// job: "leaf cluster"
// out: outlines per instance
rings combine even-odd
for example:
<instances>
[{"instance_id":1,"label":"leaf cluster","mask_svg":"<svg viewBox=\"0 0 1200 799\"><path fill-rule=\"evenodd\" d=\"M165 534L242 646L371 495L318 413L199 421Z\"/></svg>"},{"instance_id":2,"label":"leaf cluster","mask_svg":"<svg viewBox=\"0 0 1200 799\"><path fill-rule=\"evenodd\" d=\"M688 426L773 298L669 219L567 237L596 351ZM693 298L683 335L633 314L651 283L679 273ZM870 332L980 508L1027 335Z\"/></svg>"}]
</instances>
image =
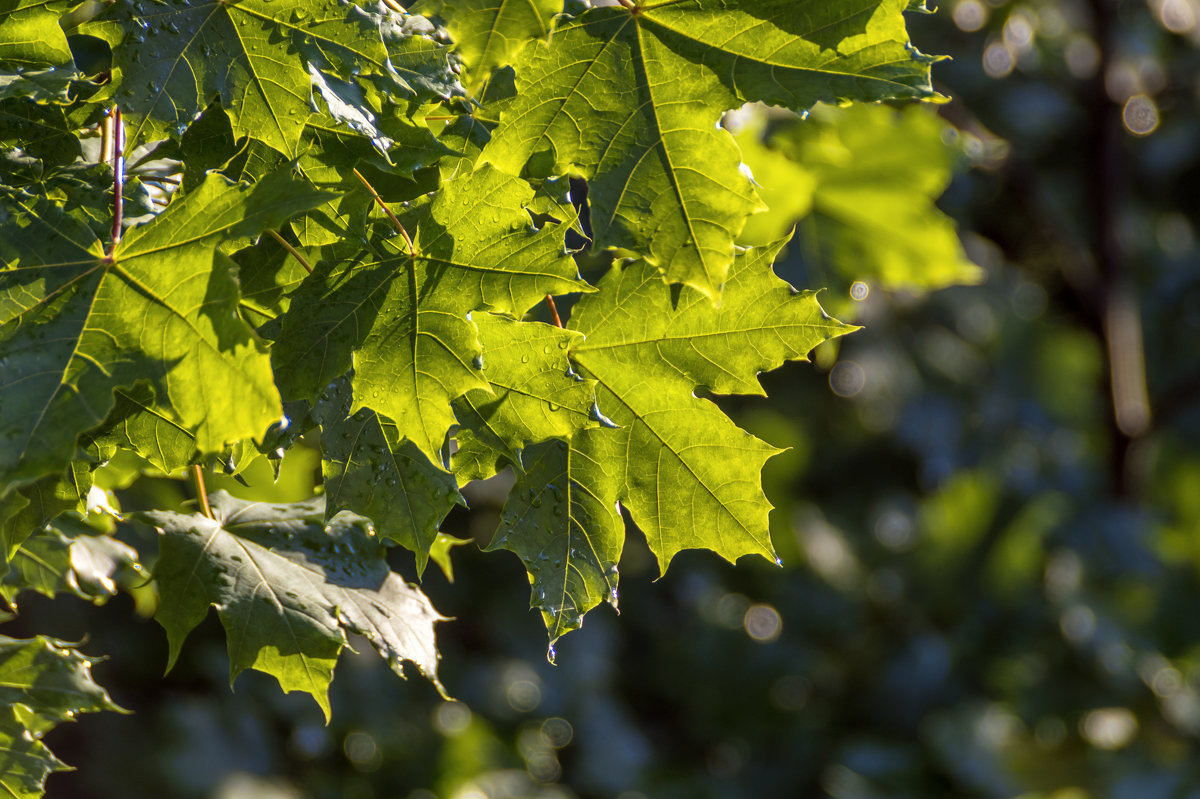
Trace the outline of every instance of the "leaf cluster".
<instances>
[{"instance_id":1,"label":"leaf cluster","mask_svg":"<svg viewBox=\"0 0 1200 799\"><path fill-rule=\"evenodd\" d=\"M142 473L239 472L259 456L278 463L294 445L321 448L322 496L296 504L247 503L216 493L191 514L163 508L124 518L159 529L156 617L167 630L174 660L187 633L214 606L228 632L232 674L255 667L322 703L347 631L364 634L399 671L406 660L436 682L435 610L382 559L391 545L445 560L438 527L468 484L510 469L515 478L490 549L509 549L523 561L552 643L603 600L616 604L625 508L664 570L679 550L705 547L732 561L749 553L774 558L759 470L777 450L740 429L704 394L762 394L757 376L853 329L825 315L812 292L798 292L771 272L783 240L750 249L736 243L750 215L764 208L722 116L749 102L804 111L816 103L932 98L928 58L910 44L904 24L909 1L708 0L604 5L465 0L403 8L392 2L140 0L80 4L11 0L0 7L0 516L10 600L22 586L106 596L140 557L112 537L113 485ZM53 550L47 574L24 566Z\"/></svg>"}]
</instances>

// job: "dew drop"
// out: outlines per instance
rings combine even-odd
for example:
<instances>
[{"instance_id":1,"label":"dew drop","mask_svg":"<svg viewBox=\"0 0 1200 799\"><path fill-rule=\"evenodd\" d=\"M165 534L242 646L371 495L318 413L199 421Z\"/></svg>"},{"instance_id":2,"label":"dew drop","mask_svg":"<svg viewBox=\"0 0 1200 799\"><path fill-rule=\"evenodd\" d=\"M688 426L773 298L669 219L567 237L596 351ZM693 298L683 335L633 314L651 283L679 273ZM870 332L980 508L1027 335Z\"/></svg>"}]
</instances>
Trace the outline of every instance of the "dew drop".
<instances>
[{"instance_id":1,"label":"dew drop","mask_svg":"<svg viewBox=\"0 0 1200 799\"><path fill-rule=\"evenodd\" d=\"M593 402L592 406L589 413L589 417L604 427L613 428L620 427L618 425L602 413L599 408L597 403Z\"/></svg>"}]
</instances>

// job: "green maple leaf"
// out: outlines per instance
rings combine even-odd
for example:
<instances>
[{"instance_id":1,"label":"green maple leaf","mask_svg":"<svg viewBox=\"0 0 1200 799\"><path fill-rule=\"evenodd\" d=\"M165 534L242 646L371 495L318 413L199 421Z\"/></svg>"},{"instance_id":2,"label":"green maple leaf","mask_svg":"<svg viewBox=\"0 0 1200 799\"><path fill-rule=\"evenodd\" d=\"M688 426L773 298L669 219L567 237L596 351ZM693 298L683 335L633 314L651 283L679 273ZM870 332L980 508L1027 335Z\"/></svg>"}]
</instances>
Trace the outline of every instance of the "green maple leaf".
<instances>
[{"instance_id":1,"label":"green maple leaf","mask_svg":"<svg viewBox=\"0 0 1200 799\"><path fill-rule=\"evenodd\" d=\"M0 497L0 578L7 571L9 562L26 539L66 510L84 510L87 495L92 483L92 475L86 464L76 461L61 475L49 475L29 484L10 490Z\"/></svg>"},{"instance_id":2,"label":"green maple leaf","mask_svg":"<svg viewBox=\"0 0 1200 799\"><path fill-rule=\"evenodd\" d=\"M40 738L60 722L70 720L78 713L104 711L124 712L92 678L90 669L97 660L84 656L64 642L41 636L29 640L0 636L0 743L0 787L4 795L21 799L31 799L42 796L45 779L50 773L68 768L45 747Z\"/></svg>"},{"instance_id":3,"label":"green maple leaf","mask_svg":"<svg viewBox=\"0 0 1200 799\"><path fill-rule=\"evenodd\" d=\"M307 0L284 3L256 0L229 3L218 0L187 0L169 5L139 0L115 4L106 15L81 29L105 39L113 46L112 92L131 122L127 141L150 140L180 134L218 96L231 119L236 137L248 136L290 156L296 156L303 129L313 111L314 89L338 119L374 120L393 99L435 101L462 93L446 48L434 40L435 31L429 20L387 9Z\"/></svg>"},{"instance_id":4,"label":"green maple leaf","mask_svg":"<svg viewBox=\"0 0 1200 799\"><path fill-rule=\"evenodd\" d=\"M442 521L455 504L466 505L453 475L433 466L412 442L404 440L393 422L366 408L347 416L351 400L348 379L338 379L319 399L313 414L322 427L322 467L326 500L326 516L331 517L343 509L369 515L382 538L398 542L415 553L419 575L423 572Z\"/></svg>"},{"instance_id":5,"label":"green maple leaf","mask_svg":"<svg viewBox=\"0 0 1200 799\"><path fill-rule=\"evenodd\" d=\"M191 432L165 408L159 407L151 390L142 384L128 389L119 389L114 392L115 404L102 425L84 435L79 444L99 463L106 462L121 450L133 451L166 474L174 473L195 461L199 455L195 445L195 435Z\"/></svg>"},{"instance_id":6,"label":"green maple leaf","mask_svg":"<svg viewBox=\"0 0 1200 799\"><path fill-rule=\"evenodd\" d=\"M26 97L45 102L66 102L71 81L76 77L75 65L66 35L58 23L69 3L52 0L3 0L0 4L0 100L11 97Z\"/></svg>"},{"instance_id":7,"label":"green maple leaf","mask_svg":"<svg viewBox=\"0 0 1200 799\"><path fill-rule=\"evenodd\" d=\"M70 592L81 598L101 604L117 593L118 583L128 585L130 580L143 581L148 576L140 564L137 551L120 541L93 528L78 514L65 514L26 540L10 559L11 571L0 583L0 594L11 608L15 608L15 597L21 590L30 589L49 597L64 592Z\"/></svg>"},{"instance_id":8,"label":"green maple leaf","mask_svg":"<svg viewBox=\"0 0 1200 799\"><path fill-rule=\"evenodd\" d=\"M562 10L562 0L446 0L438 11L446 20L446 26L457 45L457 51L472 70L472 76L469 87L476 90L487 79L494 68L511 62L513 56L529 39L544 38L549 34L553 16Z\"/></svg>"},{"instance_id":9,"label":"green maple leaf","mask_svg":"<svg viewBox=\"0 0 1200 799\"><path fill-rule=\"evenodd\" d=\"M598 293L583 297L572 312L570 327L586 334L586 341L570 350L579 373L596 380L600 406L618 427L596 436L591 456L615 473L621 499L642 531L663 570L680 549L707 547L732 562L746 553L774 557L767 524L769 505L760 487L760 468L777 450L736 427L712 402L694 396L698 386L718 394L764 394L756 375L791 360L803 360L818 343L854 329L824 315L813 292L797 292L772 274L769 266L782 243L738 255L717 310L702 293L684 289L676 302L651 265L641 261L614 270L601 281Z\"/></svg>"},{"instance_id":10,"label":"green maple leaf","mask_svg":"<svg viewBox=\"0 0 1200 799\"><path fill-rule=\"evenodd\" d=\"M0 708L0 787L6 795L15 799L36 799L42 797L46 778L53 772L67 770L71 768L60 760L36 737L27 728L17 706Z\"/></svg>"},{"instance_id":11,"label":"green maple leaf","mask_svg":"<svg viewBox=\"0 0 1200 799\"><path fill-rule=\"evenodd\" d=\"M526 183L486 166L446 182L429 205L414 206L400 216L415 242L415 257L390 225L378 228L372 239L373 252L360 254L352 260L322 263L294 296L273 354L281 392L288 398L313 398L331 381L354 367L352 413L367 406L396 423L399 434L413 442L432 463L440 464L447 433L455 421L450 401L473 389L490 390L482 368L483 350L470 312L488 309L519 316L546 295L591 289L578 279L574 263L564 250L558 225L535 230L524 207L534 194Z\"/></svg>"},{"instance_id":12,"label":"green maple leaf","mask_svg":"<svg viewBox=\"0 0 1200 799\"><path fill-rule=\"evenodd\" d=\"M764 208L739 168L740 154L727 132L714 128L723 112L752 100L804 109L816 102L932 97L928 66L933 60L910 47L902 15L908 0L880 0L853 7L827 0L685 0L630 9L596 8L554 31L548 44L529 45L515 64L517 97L502 112L498 129L481 158L508 171L539 177L575 172L588 179L592 226L597 246L633 249L658 267L667 281L688 284L716 300L734 257L734 241L749 214Z\"/></svg>"},{"instance_id":13,"label":"green maple leaf","mask_svg":"<svg viewBox=\"0 0 1200 799\"><path fill-rule=\"evenodd\" d=\"M211 174L197 190L174 203L151 223L132 229L109 256L92 230L58 210L51 202L15 192L0 193L0 213L8 214L10 230L21 232L0 244L0 383L22 387L0 406L0 484L27 482L60 469L74 456L77 436L102 422L114 403L113 391L145 381L153 388L159 405L196 437L196 447L203 452L218 452L229 442L261 435L281 413L267 353L249 327L237 316L238 286L230 261L216 249L226 238L252 235L327 199L281 174L247 188Z\"/></svg>"},{"instance_id":14,"label":"green maple leaf","mask_svg":"<svg viewBox=\"0 0 1200 799\"><path fill-rule=\"evenodd\" d=\"M63 109L59 106L41 104L25 98L0 100L0 150L9 151L0 156L0 174L10 186L25 182L16 179L20 162L32 159L36 162L23 170L29 178L40 178L45 168L66 166L81 155L80 142L71 131Z\"/></svg>"},{"instance_id":15,"label":"green maple leaf","mask_svg":"<svg viewBox=\"0 0 1200 799\"><path fill-rule=\"evenodd\" d=\"M329 718L328 685L348 631L363 634L401 677L405 660L411 662L439 688L433 625L442 619L422 593L388 569L385 547L372 534L369 519L342 512L327 523L323 498L288 504L265 504L238 500L221 491L209 497L215 518L166 512L144 513L141 517L161 530L161 553L155 572L161 599L155 617L167 631L171 666L177 661L184 639L214 605L226 630L232 680L248 667L273 675L285 691L301 690L311 694Z\"/></svg>"},{"instance_id":16,"label":"green maple leaf","mask_svg":"<svg viewBox=\"0 0 1200 799\"><path fill-rule=\"evenodd\" d=\"M500 524L487 550L508 549L520 557L531 579L531 606L541 611L548 631L553 661L553 643L562 635L581 626L583 615L604 600L617 607L617 566L624 540L624 523L616 504L618 485L613 467L597 456L596 442L607 430L582 431L571 442L553 441L527 448L522 471L503 508Z\"/></svg>"},{"instance_id":17,"label":"green maple leaf","mask_svg":"<svg viewBox=\"0 0 1200 799\"><path fill-rule=\"evenodd\" d=\"M521 322L489 314L479 314L475 319L483 345L484 373L489 382L489 390L472 390L454 402L455 416L464 429L515 464L521 465L521 451L525 445L555 438L568 441L576 430L596 425L594 383L574 374L567 359L567 348L582 341L580 334L538 322Z\"/></svg>"},{"instance_id":18,"label":"green maple leaf","mask_svg":"<svg viewBox=\"0 0 1200 799\"><path fill-rule=\"evenodd\" d=\"M738 428L714 403L694 395L699 387L718 394L763 394L756 375L793 360L803 360L816 344L855 329L825 316L813 292L797 292L773 274L769 266L784 242L738 254L717 309L703 293L686 288L673 293L650 264L640 261L613 270L573 308L569 327L586 335L572 343L568 352L578 374L594 382L600 407L612 418L596 413L601 426L577 431L567 443L551 442L526 449L523 468L504 508L501 523L488 549L506 548L520 556L531 578L531 604L542 611L551 641L580 626L583 614L604 600L617 604L617 564L624 541L624 528L616 503L627 507L664 571L679 550L705 547L732 561L748 553L774 558L767 517L770 506L759 485L762 465L779 451Z\"/></svg>"},{"instance_id":19,"label":"green maple leaf","mask_svg":"<svg viewBox=\"0 0 1200 799\"><path fill-rule=\"evenodd\" d=\"M741 238L746 243L767 243L786 233L800 219L800 241L835 269L847 281L862 280L889 288L931 290L954 284L979 282L982 271L966 257L953 220L934 204L951 180L957 152L944 142L949 126L925 107L915 106L898 111L887 106L858 105L844 108L818 107L808 119L780 125L762 143L760 119L737 134L747 163L762 178L760 192L773 210L751 219Z\"/></svg>"},{"instance_id":20,"label":"green maple leaf","mask_svg":"<svg viewBox=\"0 0 1200 799\"><path fill-rule=\"evenodd\" d=\"M360 239L373 203L352 171L357 168L369 174L372 185L384 196L411 199L429 190L418 186L414 173L452 152L423 125L391 116L380 122L378 135L369 137L357 132L345 131L310 123L305 133L305 152L298 162L305 177L317 187L339 193L339 198L291 223L301 244L310 247L330 245L347 238ZM378 136L382 136L393 145L390 150L377 145Z\"/></svg>"}]
</instances>

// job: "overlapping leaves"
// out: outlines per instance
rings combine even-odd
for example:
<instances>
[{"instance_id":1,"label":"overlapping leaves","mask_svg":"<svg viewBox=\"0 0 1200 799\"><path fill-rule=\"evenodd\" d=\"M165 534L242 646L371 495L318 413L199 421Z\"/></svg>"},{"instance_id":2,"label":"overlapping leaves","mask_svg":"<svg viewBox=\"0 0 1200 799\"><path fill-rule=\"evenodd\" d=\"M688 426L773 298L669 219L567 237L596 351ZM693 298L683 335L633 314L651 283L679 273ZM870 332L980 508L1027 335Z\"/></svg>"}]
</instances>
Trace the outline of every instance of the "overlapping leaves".
<instances>
[{"instance_id":1,"label":"overlapping leaves","mask_svg":"<svg viewBox=\"0 0 1200 799\"><path fill-rule=\"evenodd\" d=\"M747 178L739 170L739 153L726 132L714 128L722 113L745 102L765 102L802 110L817 102L932 97L928 65L933 62L910 45L902 16L907 0L880 0L854 6L822 0L686 0L631 9L595 8L555 31L548 45L531 44L516 62L517 96L501 115L501 124L482 158L507 170L536 177L573 172L587 178L596 244L641 252L670 281L691 285L716 300L732 262L734 241L748 215L762 208Z\"/></svg>"},{"instance_id":2,"label":"overlapping leaves","mask_svg":"<svg viewBox=\"0 0 1200 799\"><path fill-rule=\"evenodd\" d=\"M279 398L264 348L237 314L238 288L229 260L217 248L223 240L278 225L286 216L320 203L325 196L281 175L250 188L211 175L199 188L147 225L133 229L109 255L93 232L46 200L10 191L0 196L10 235L0 240L0 379L8 388L0 412L0 436L6 443L0 456L0 485L27 481L61 468L72 458L78 433L100 423L114 403L113 390L145 381L154 387L159 406L195 435L199 451L219 451L226 443L261 435L280 415Z\"/></svg>"},{"instance_id":3,"label":"overlapping leaves","mask_svg":"<svg viewBox=\"0 0 1200 799\"><path fill-rule=\"evenodd\" d=\"M387 221L377 226L370 247L345 260L324 262L296 293L275 351L276 370L286 397L313 397L330 381L354 367L352 412L368 407L395 422L399 435L413 442L429 461L441 465L447 434L456 420L449 403L470 390L491 390L484 376L483 350L471 312L483 309L520 315L546 294L585 289L554 225L536 231L523 207L533 195L527 184L486 166L445 183L431 203L411 208L399 218L411 233L414 252Z\"/></svg>"},{"instance_id":4,"label":"overlapping leaves","mask_svg":"<svg viewBox=\"0 0 1200 799\"><path fill-rule=\"evenodd\" d=\"M765 179L759 190L771 206L771 212L751 219L741 238L746 243L766 243L784 234L802 219L799 237L815 262L831 265L847 284L858 279L887 288L926 290L979 281L982 271L966 257L953 220L934 204L950 182L957 151L946 144L950 127L927 107L911 106L901 111L885 106L858 105L845 108L819 107L805 120L790 120L765 131L762 117L754 114L737 136L747 164Z\"/></svg>"},{"instance_id":5,"label":"overlapping leaves","mask_svg":"<svg viewBox=\"0 0 1200 799\"><path fill-rule=\"evenodd\" d=\"M81 654L65 642L40 636L30 639L17 639L0 635L0 724L0 787L6 796L24 799L41 796L44 780L50 773L66 768L39 739L60 722L69 720L79 713L122 710L92 678L91 667L96 661Z\"/></svg>"},{"instance_id":6,"label":"overlapping leaves","mask_svg":"<svg viewBox=\"0 0 1200 799\"><path fill-rule=\"evenodd\" d=\"M533 579L533 604L544 612L552 638L579 625L581 615L604 599L616 602L616 566L625 533L613 505L617 499L629 510L663 570L682 549L707 548L732 561L751 553L774 559L766 518L771 506L761 490L759 473L766 460L779 451L738 428L714 403L694 395L699 387L720 394L762 394L756 375L791 360L803 360L815 345L855 329L825 316L813 292L797 292L773 275L769 266L782 244L743 252L736 259L717 310L701 292L685 289L675 298L652 266L642 260L613 270L600 282L598 292L580 299L568 326L585 335L569 349L577 373L594 381L604 427L577 432L568 445L553 444L540 448L513 489L492 547L511 549L523 559Z\"/></svg>"},{"instance_id":7,"label":"overlapping leaves","mask_svg":"<svg viewBox=\"0 0 1200 799\"><path fill-rule=\"evenodd\" d=\"M49 564L42 571L13 562L8 586L60 590L71 573L112 583L112 573L75 564L74 552L97 542L63 533L99 465L125 451L168 473L217 455L269 452L276 459L305 433L322 447L323 497L294 504L247 503L217 492L212 515L149 512L142 517L162 529L158 611L174 662L189 631L215 606L228 633L232 675L255 667L322 703L347 632L364 633L397 670L409 660L436 683L435 610L386 566L385 546L396 543L447 565L449 542L438 530L464 483L512 466L517 479L490 547L519 555L553 642L603 600L615 604L626 507L664 569L683 548L709 548L731 561L749 553L773 558L759 471L776 449L744 432L699 393L762 393L756 377L851 329L825 316L812 292L795 292L770 270L780 245L742 251L733 246L749 215L763 207L720 116L748 101L802 110L814 103L931 97L929 59L910 46L902 17L908 0L685 0L597 8L566 18L562 3L448 0L440 8L461 49L452 54L436 23L381 2L134 0L77 7L71 26L112 46L112 58L83 92L56 4L0 4L0 170L0 495L5 569L21 550ZM159 184L180 186L160 215L167 192L138 188L146 217L111 243L107 167L80 134L113 102L125 112L129 148L156 140L183 165ZM17 775L16 795L33 795L52 762L31 734L0 724L0 771ZM563 233L579 228L577 178L584 177L593 242L625 254L593 286L580 279ZM457 77L460 54L476 89L502 64L517 80L477 99L504 101L473 116ZM531 318L545 295L575 295L566 330ZM78 176L92 191L63 188Z\"/></svg>"},{"instance_id":8,"label":"overlapping leaves","mask_svg":"<svg viewBox=\"0 0 1200 799\"><path fill-rule=\"evenodd\" d=\"M462 93L446 49L433 40L434 27L427 19L391 10L381 2L376 9L353 4L303 0L281 4L263 0L244 0L234 3L205 0L176 0L168 4L139 0L114 4L111 10L84 29L114 45L112 92L132 122L130 141L157 139L180 134L218 96L232 119L236 137L248 136L291 157L296 155L304 126L314 109L317 96L334 117L370 135L376 118L392 100L437 100Z\"/></svg>"},{"instance_id":9,"label":"overlapping leaves","mask_svg":"<svg viewBox=\"0 0 1200 799\"><path fill-rule=\"evenodd\" d=\"M0 5L0 100L10 97L24 97L45 101L61 101L66 99L71 80L75 78L74 61L66 36L58 21L70 3L42 0L5 0Z\"/></svg>"}]
</instances>

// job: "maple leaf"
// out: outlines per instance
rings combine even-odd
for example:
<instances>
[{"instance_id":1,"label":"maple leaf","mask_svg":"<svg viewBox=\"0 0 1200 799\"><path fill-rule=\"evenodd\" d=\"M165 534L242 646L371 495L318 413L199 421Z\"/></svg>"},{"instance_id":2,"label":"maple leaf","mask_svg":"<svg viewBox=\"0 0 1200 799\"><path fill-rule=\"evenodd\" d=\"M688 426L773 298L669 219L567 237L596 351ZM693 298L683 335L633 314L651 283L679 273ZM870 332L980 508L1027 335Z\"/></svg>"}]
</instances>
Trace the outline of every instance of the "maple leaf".
<instances>
[{"instance_id":1,"label":"maple leaf","mask_svg":"<svg viewBox=\"0 0 1200 799\"><path fill-rule=\"evenodd\" d=\"M49 597L66 591L101 605L117 592L119 584L128 586L131 581L144 582L148 575L140 564L136 550L91 526L79 513L62 515L26 540L10 559L10 572L0 583L0 595L11 609L16 607L15 596L23 590L30 589Z\"/></svg>"},{"instance_id":2,"label":"maple leaf","mask_svg":"<svg viewBox=\"0 0 1200 799\"><path fill-rule=\"evenodd\" d=\"M155 617L168 633L170 667L176 662L187 635L214 605L226 630L232 680L247 667L273 675L285 691L301 690L311 694L329 718L328 685L348 631L362 634L402 677L404 661L412 662L439 690L434 625L442 619L423 594L388 569L383 544L373 536L370 519L345 512L326 522L323 496L301 503L277 504L246 502L219 491L209 497L214 518L170 512L146 512L140 517L161 530L161 551L155 574L161 597Z\"/></svg>"},{"instance_id":3,"label":"maple leaf","mask_svg":"<svg viewBox=\"0 0 1200 799\"><path fill-rule=\"evenodd\" d=\"M486 166L446 182L431 203L410 208L399 217L411 232L416 251L411 256L390 225L373 235L373 252L361 252L350 261L321 263L293 298L273 355L281 391L288 398L314 397L331 381L354 367L352 413L367 406L396 423L399 434L412 441L434 464L443 464L442 449L454 418L449 401L473 389L490 390L482 366L483 351L471 311L489 309L518 316L546 295L591 289L580 280L555 224L534 230L524 206L534 194L526 183Z\"/></svg>"},{"instance_id":4,"label":"maple leaf","mask_svg":"<svg viewBox=\"0 0 1200 799\"><path fill-rule=\"evenodd\" d=\"M96 659L86 657L65 642L41 636L26 640L0 635L0 788L6 796L29 799L41 796L45 779L50 773L68 768L49 751L40 738L60 722L69 720L79 713L105 711L124 712L92 678L90 670Z\"/></svg>"},{"instance_id":5,"label":"maple leaf","mask_svg":"<svg viewBox=\"0 0 1200 799\"><path fill-rule=\"evenodd\" d=\"M437 101L462 93L446 48L433 39L434 28L426 18L391 10L381 2L376 7L303 0L283 4L262 0L245 0L235 3L201 0L164 5L141 0L115 4L101 18L81 28L113 45L112 94L130 119L129 142L181 135L216 95L229 113L236 137L249 136L289 156L297 155L301 134L313 110L314 89L337 119L372 121L393 98Z\"/></svg>"},{"instance_id":6,"label":"maple leaf","mask_svg":"<svg viewBox=\"0 0 1200 799\"><path fill-rule=\"evenodd\" d=\"M618 562L624 541L624 522L617 506L618 484L612 462L597 457L597 440L608 430L596 429L580 433L569 442L552 441L528 448L523 468L503 508L500 524L486 550L508 549L521 558L531 580L531 607L539 610L547 627L553 661L553 644L560 636L581 626L584 613L606 600L616 607L618 599Z\"/></svg>"},{"instance_id":7,"label":"maple leaf","mask_svg":"<svg viewBox=\"0 0 1200 799\"><path fill-rule=\"evenodd\" d=\"M537 322L521 322L489 314L481 314L476 319L483 347L485 371L490 389L469 391L454 403L455 416L464 429L515 464L521 465L521 451L525 445L555 438L567 441L576 430L596 425L594 383L573 373L567 358L568 347L583 340L580 334Z\"/></svg>"},{"instance_id":8,"label":"maple leaf","mask_svg":"<svg viewBox=\"0 0 1200 799\"><path fill-rule=\"evenodd\" d=\"M859 105L842 108L818 106L806 120L774 125L767 142L760 141L762 118L753 118L737 137L747 164L763 178L759 190L773 210L752 218L740 239L747 244L767 243L786 233L803 218L799 242L823 262L830 264L846 281L861 280L884 287L918 291L980 281L983 272L967 258L953 220L934 204L949 184L958 152L945 142L949 126L927 107L912 106L899 110L886 106Z\"/></svg>"},{"instance_id":9,"label":"maple leaf","mask_svg":"<svg viewBox=\"0 0 1200 799\"><path fill-rule=\"evenodd\" d=\"M739 253L717 309L702 292L685 288L676 295L645 260L616 267L599 282L597 293L584 296L574 307L568 327L585 335L567 351L578 374L595 382L601 426L577 431L568 443L554 442L531 449L502 513L502 523L488 549L508 548L521 558L530 574L533 606L541 609L552 640L581 624L582 615L602 601L617 602L617 563L625 537L616 502L628 508L664 572L679 550L708 548L730 561L751 553L774 559L767 521L770 505L759 486L762 465L779 451L735 426L713 402L694 395L700 387L717 394L763 394L756 375L794 360L804 360L815 345L857 329L825 316L813 292L796 292L769 269L782 243Z\"/></svg>"},{"instance_id":10,"label":"maple leaf","mask_svg":"<svg viewBox=\"0 0 1200 799\"><path fill-rule=\"evenodd\" d=\"M58 21L70 3L41 0L9 0L0 7L0 100L11 97L25 97L41 101L67 101L70 84L76 77L74 60L66 36Z\"/></svg>"},{"instance_id":11,"label":"maple leaf","mask_svg":"<svg viewBox=\"0 0 1200 799\"><path fill-rule=\"evenodd\" d=\"M676 302L650 265L642 261L614 270L599 283L599 293L582 298L572 313L570 327L584 333L587 339L569 353L581 374L596 379L599 405L619 428L607 430L597 448L619 468L622 498L664 570L680 549L706 547L731 561L749 553L775 558L767 527L768 503L758 483L761 467L777 450L736 427L714 403L694 396L698 386L717 394L764 394L756 375L791 360L803 360L818 343L856 329L825 316L813 292L796 292L769 270L782 241L770 247L750 250L738 256L717 310L702 293L685 290Z\"/></svg>"},{"instance_id":12,"label":"maple leaf","mask_svg":"<svg viewBox=\"0 0 1200 799\"><path fill-rule=\"evenodd\" d=\"M447 28L457 44L457 51L471 68L472 74L469 88L478 89L494 68L509 63L517 51L530 39L546 37L549 33L553 16L562 10L562 0L446 0L438 10L445 17Z\"/></svg>"},{"instance_id":13,"label":"maple leaf","mask_svg":"<svg viewBox=\"0 0 1200 799\"><path fill-rule=\"evenodd\" d=\"M442 521L455 504L467 505L453 476L433 465L412 442L403 439L394 423L366 407L348 415L351 399L349 379L343 378L333 382L320 397L312 413L322 430L322 467L326 500L326 517L331 518L342 509L370 515L382 537L399 543L415 553L419 575L423 572Z\"/></svg>"},{"instance_id":14,"label":"maple leaf","mask_svg":"<svg viewBox=\"0 0 1200 799\"><path fill-rule=\"evenodd\" d=\"M87 495L92 483L91 471L86 464L74 461L64 474L46 476L34 482L9 491L0 498L0 578L7 573L11 559L27 539L64 511L84 509Z\"/></svg>"},{"instance_id":15,"label":"maple leaf","mask_svg":"<svg viewBox=\"0 0 1200 799\"><path fill-rule=\"evenodd\" d=\"M748 216L764 208L740 167L739 151L726 131L715 128L723 112L752 100L804 109L816 102L932 97L928 58L910 46L902 17L908 0L867 1L854 14L827 0L684 0L638 8L595 8L555 30L547 44L530 44L516 61L516 98L502 110L499 126L481 159L508 171L538 177L575 172L588 179L592 229L598 246L630 249L647 257L669 282L686 283L716 300L734 257L734 241Z\"/></svg>"},{"instance_id":16,"label":"maple leaf","mask_svg":"<svg viewBox=\"0 0 1200 799\"><path fill-rule=\"evenodd\" d=\"M0 241L0 384L22 387L0 406L0 438L7 442L0 455L0 484L9 487L60 470L74 454L79 433L101 423L114 403L113 390L144 381L153 387L159 406L195 435L199 451L218 452L228 442L260 435L281 413L267 353L250 328L237 316L238 286L230 261L216 249L223 240L276 226L289 216L325 201L328 195L308 189L281 174L250 187L230 184L218 175L210 175L198 189L173 204L151 223L132 229L108 255L96 234L48 201L13 191L0 193L0 208L19 235Z\"/></svg>"}]
</instances>

